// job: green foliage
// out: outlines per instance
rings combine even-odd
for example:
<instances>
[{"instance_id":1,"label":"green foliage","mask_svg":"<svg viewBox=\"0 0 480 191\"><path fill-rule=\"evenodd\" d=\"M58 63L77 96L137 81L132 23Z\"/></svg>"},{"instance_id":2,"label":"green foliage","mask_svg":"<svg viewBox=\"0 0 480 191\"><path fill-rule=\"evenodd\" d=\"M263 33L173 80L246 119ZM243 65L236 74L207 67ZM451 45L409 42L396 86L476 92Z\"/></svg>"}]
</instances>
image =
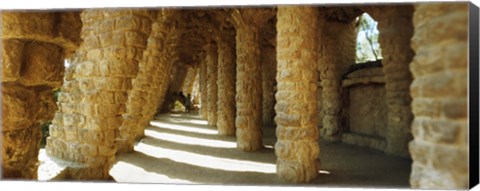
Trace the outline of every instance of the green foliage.
<instances>
[{"instance_id":1,"label":"green foliage","mask_svg":"<svg viewBox=\"0 0 480 191\"><path fill-rule=\"evenodd\" d=\"M54 96L55 103L56 102L58 102L58 98L59 94L61 91L60 87L59 89L54 90L53 94L54 93L53 97Z\"/></svg>"},{"instance_id":2,"label":"green foliage","mask_svg":"<svg viewBox=\"0 0 480 191\"><path fill-rule=\"evenodd\" d=\"M42 132L41 147L43 148L46 144L46 139L49 135L49 126L52 124L50 120L49 122L44 123L40 125L40 127Z\"/></svg>"},{"instance_id":3,"label":"green foliage","mask_svg":"<svg viewBox=\"0 0 480 191\"><path fill-rule=\"evenodd\" d=\"M381 50L380 45L378 41L379 32L377 29L377 22L372 19L367 13L365 13L358 17L356 22L357 22L356 30L357 32L356 56L356 63L363 63L369 61L373 61L381 59Z\"/></svg>"},{"instance_id":4,"label":"green foliage","mask_svg":"<svg viewBox=\"0 0 480 191\"><path fill-rule=\"evenodd\" d=\"M184 105L179 101L177 99L174 103L174 109L172 110L177 111L184 111L185 109Z\"/></svg>"}]
</instances>

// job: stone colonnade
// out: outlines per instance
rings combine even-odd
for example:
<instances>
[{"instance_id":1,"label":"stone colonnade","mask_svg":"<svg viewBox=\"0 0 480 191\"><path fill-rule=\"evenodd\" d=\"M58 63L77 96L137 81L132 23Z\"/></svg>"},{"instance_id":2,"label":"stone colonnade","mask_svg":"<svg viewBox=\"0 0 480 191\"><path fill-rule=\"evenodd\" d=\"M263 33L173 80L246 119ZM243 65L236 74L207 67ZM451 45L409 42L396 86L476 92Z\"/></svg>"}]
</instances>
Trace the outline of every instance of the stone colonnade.
<instances>
[{"instance_id":1,"label":"stone colonnade","mask_svg":"<svg viewBox=\"0 0 480 191\"><path fill-rule=\"evenodd\" d=\"M21 16L2 13L4 28L2 32L2 128L4 144L2 149L4 177L35 178L40 130L33 128L49 118L54 118L47 141L47 154L59 163L67 165L67 178L80 179L109 179L108 171L119 151L132 151L133 141L141 135L145 126L154 113L154 107L146 107L140 112L140 105L162 105L169 91L178 91L188 75L177 49L182 32L177 29L180 25L163 10L158 12L136 9L118 10L84 10L81 15L83 25L80 36L83 42L72 57L72 66L66 70L61 93L58 97L58 112L52 117L53 100L46 95L61 85L63 58L70 56L80 40L69 39L59 42L57 36L71 31L60 32L72 17L60 17L60 24L51 21L54 16L42 13L33 17L36 24L23 25ZM353 59L353 24L333 23L325 20L323 9L318 7L280 6L277 11L277 33L275 47L262 48L262 28L274 15L273 10L260 8L232 9L229 18L236 32L218 33L228 38L218 38L204 50L196 53L200 56L198 73L202 107L201 115L218 128L220 134L236 135L238 149L245 151L256 151L262 148L262 122L268 122L264 98L270 88L262 88L262 68L276 56L276 78L277 86L275 112L275 122L277 126L275 150L277 157L277 173L281 179L291 182L308 182L316 178L320 167L317 123L320 109L324 110L323 135L329 140L338 140L341 126L338 114L342 106L340 100L340 79L344 66ZM389 112L387 136L387 152L403 156L411 154L413 162L410 184L416 188L465 188L468 183L468 167L464 161L468 159L467 124L467 21L466 4L424 4L413 6L388 6L370 13L379 23ZM323 108L317 108L317 82L320 77L322 84ZM344 58L330 57L341 51ZM445 25L445 21L461 24ZM45 107L35 103L47 102ZM40 31L35 33L25 31Z\"/></svg>"}]
</instances>

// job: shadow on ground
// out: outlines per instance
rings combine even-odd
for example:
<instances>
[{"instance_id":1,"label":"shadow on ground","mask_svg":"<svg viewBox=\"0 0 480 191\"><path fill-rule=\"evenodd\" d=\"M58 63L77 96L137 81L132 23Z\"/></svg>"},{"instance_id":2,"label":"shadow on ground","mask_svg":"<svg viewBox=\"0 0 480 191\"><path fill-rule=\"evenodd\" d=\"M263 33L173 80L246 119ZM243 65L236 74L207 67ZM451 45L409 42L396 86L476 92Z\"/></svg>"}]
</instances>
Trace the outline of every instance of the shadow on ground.
<instances>
[{"instance_id":1,"label":"shadow on ground","mask_svg":"<svg viewBox=\"0 0 480 191\"><path fill-rule=\"evenodd\" d=\"M244 152L236 149L235 137L221 136L216 134L216 129L210 126L195 113L190 114L175 113L158 116L145 131L146 137L136 144L134 152L117 155L117 161L109 172L117 182L162 183L209 184L248 185L287 185L275 175L275 164L276 158L273 147L276 140L274 127L263 127L265 148L257 152ZM321 171L319 176L307 186L348 187L404 188L408 188L411 160L386 155L381 152L340 143L336 144L320 141L320 149Z\"/></svg>"}]
</instances>

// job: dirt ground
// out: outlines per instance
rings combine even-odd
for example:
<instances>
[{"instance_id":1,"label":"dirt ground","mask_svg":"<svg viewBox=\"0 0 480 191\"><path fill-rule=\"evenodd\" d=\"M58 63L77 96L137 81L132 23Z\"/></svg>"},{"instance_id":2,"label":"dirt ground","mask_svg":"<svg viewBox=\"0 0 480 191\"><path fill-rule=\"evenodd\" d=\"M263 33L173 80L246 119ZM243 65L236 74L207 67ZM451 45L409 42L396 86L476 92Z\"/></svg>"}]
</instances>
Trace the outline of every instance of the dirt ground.
<instances>
[{"instance_id":1,"label":"dirt ground","mask_svg":"<svg viewBox=\"0 0 480 191\"><path fill-rule=\"evenodd\" d=\"M284 185L299 186L283 182L275 175L275 162L276 158L273 147L275 140L275 127L263 127L265 148L257 152L243 152L235 148L235 137L218 136L214 127L209 126L195 113L189 114L174 113L158 116L145 131L146 137L136 144L134 152L117 155L117 161L109 172L116 182L141 183L205 184L224 185ZM411 165L411 160L386 155L382 152L345 144L334 144L319 140L321 166L320 175L312 182L303 186L326 187L398 188L408 188Z\"/></svg>"}]
</instances>

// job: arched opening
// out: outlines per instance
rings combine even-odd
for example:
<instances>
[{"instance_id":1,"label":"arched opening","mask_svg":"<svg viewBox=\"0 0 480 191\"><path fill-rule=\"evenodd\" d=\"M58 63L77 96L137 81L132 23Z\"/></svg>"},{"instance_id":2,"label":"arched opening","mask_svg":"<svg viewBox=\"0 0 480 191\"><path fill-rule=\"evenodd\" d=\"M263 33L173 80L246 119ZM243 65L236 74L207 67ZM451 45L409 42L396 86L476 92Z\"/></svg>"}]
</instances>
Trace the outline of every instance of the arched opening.
<instances>
[{"instance_id":1,"label":"arched opening","mask_svg":"<svg viewBox=\"0 0 480 191\"><path fill-rule=\"evenodd\" d=\"M379 35L380 31L377 29L378 22L373 19L368 13L364 13L355 19L356 24L356 28L355 28L357 36L356 41L356 52L355 63L357 64L370 62L380 60L382 59L381 50L380 44L378 40Z\"/></svg>"}]
</instances>

